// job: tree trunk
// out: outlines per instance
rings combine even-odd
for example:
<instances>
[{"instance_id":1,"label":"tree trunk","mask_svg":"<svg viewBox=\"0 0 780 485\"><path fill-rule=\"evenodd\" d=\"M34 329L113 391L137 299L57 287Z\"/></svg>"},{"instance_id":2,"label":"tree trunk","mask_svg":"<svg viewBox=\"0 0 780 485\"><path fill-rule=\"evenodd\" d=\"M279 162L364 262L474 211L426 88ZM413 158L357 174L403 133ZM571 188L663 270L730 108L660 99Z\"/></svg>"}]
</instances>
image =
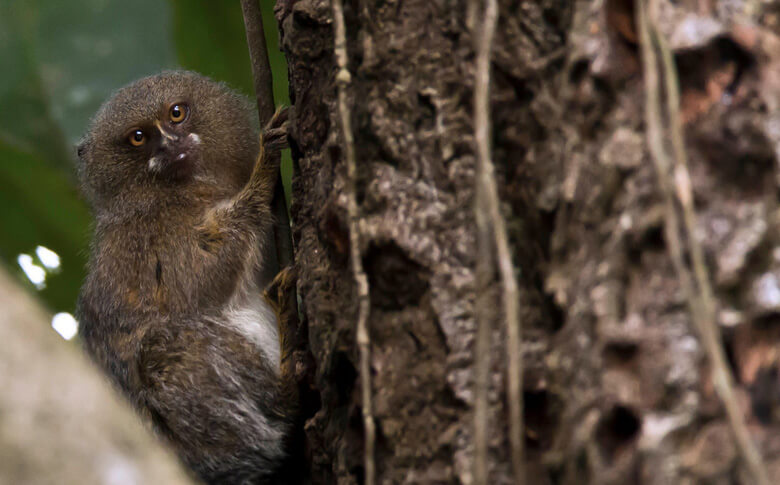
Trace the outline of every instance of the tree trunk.
<instances>
[{"instance_id":1,"label":"tree trunk","mask_svg":"<svg viewBox=\"0 0 780 485\"><path fill-rule=\"evenodd\" d=\"M706 279L714 288L717 323L735 382L738 410L773 482L780 483L780 377L780 235L777 231L780 140L780 40L776 37L780 12L776 2L715 0L657 1L649 11L671 48L679 78L681 119L697 218L694 228L669 224L668 205L646 141L645 97L648 87L634 2L630 0L501 0L492 63L493 158L520 286L527 484L582 484L753 483L711 377L711 363L691 315L696 306L693 291L686 292L669 251L670 233L704 247ZM500 282L476 288L475 163L473 108L475 29L482 11L457 0L380 0L345 4L351 118L356 144L362 261L369 279L372 396L378 483L473 483L475 303L478 293L500 305ZM308 325L319 401L310 399L306 431L315 483L362 483L364 478L362 406L356 338L357 294L350 266L344 143L339 123L331 5L323 0L280 0L276 12L289 65L294 175L292 214L303 316ZM491 484L515 483L509 462L504 319L497 314L492 328L488 464ZM675 197L682 197L685 179L677 172ZM662 147L670 151L671 122ZM694 257L686 251L681 261L686 268Z\"/></svg>"},{"instance_id":2,"label":"tree trunk","mask_svg":"<svg viewBox=\"0 0 780 485\"><path fill-rule=\"evenodd\" d=\"M46 314L37 302L21 288L0 268L0 405L0 484L68 485L145 484L189 485L193 483L187 476L176 459L143 426L133 410L111 388L103 374L87 360L77 345L64 342L50 327L51 316Z\"/></svg>"}]
</instances>

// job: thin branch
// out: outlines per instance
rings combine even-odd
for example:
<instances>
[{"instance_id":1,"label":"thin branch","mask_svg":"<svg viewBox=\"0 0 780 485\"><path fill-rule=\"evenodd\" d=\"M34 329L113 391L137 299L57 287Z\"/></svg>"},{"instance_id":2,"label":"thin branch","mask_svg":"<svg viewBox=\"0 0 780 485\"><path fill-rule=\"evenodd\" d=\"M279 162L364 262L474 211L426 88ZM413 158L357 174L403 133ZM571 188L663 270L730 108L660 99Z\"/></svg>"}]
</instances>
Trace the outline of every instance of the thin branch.
<instances>
[{"instance_id":1,"label":"thin branch","mask_svg":"<svg viewBox=\"0 0 780 485\"><path fill-rule=\"evenodd\" d=\"M241 0L242 9L253 75L260 124L261 128L270 120L275 111L272 74L268 56L262 17L262 13L257 0ZM277 261L280 270L291 264L293 260L293 250L289 219L282 181L281 172L279 172L275 186L272 208L275 217L274 234Z\"/></svg>"},{"instance_id":2,"label":"thin branch","mask_svg":"<svg viewBox=\"0 0 780 485\"><path fill-rule=\"evenodd\" d=\"M494 166L491 158L490 121L490 66L491 54L498 18L497 0L487 0L481 26L476 36L476 65L474 97L475 140L477 145L477 156L476 215L479 234L492 233L502 286L504 316L506 320L508 369L507 378L507 397L509 410L511 458L516 483L524 482L523 457L523 440L522 359L518 289L505 222L501 213ZM487 382L479 382L489 378L490 357L489 353L490 315L481 311L479 322L475 376L477 387L475 410L475 479L477 483L488 483L487 456ZM478 243L483 246L492 243L486 238L478 235ZM470 12L479 11L479 0L473 0ZM479 253L483 255L492 250L481 246ZM478 275L492 273L478 268Z\"/></svg>"},{"instance_id":3,"label":"thin branch","mask_svg":"<svg viewBox=\"0 0 780 485\"><path fill-rule=\"evenodd\" d=\"M716 319L715 302L702 247L695 235L696 221L691 182L687 166L687 158L682 133L682 126L679 111L680 102L678 77L671 50L657 28L653 26L652 31L662 57L665 74L667 98L667 108L670 120L672 145L675 159L674 179L677 197L682 208L684 224L688 235L695 280L699 289L702 317L700 331L713 366L713 377L714 385L723 403L739 448L748 467L756 482L761 485L769 485L769 479L760 454L750 437L734 392L733 377L728 365Z\"/></svg>"},{"instance_id":4,"label":"thin branch","mask_svg":"<svg viewBox=\"0 0 780 485\"><path fill-rule=\"evenodd\" d=\"M362 413L364 424L364 451L365 485L375 485L375 463L374 458L375 436L375 425L373 417L370 366L370 336L368 330L368 321L370 306L368 280L362 264L360 240L360 216L356 192L357 167L348 96L348 89L351 82L351 76L347 66L348 60L345 25L342 0L333 0L332 4L334 20L334 48L338 69L336 79L338 90L338 105L348 175L347 196L347 205L349 221L350 259L358 297L358 318L356 332L356 337L359 350L359 369L362 393Z\"/></svg>"},{"instance_id":5,"label":"thin branch","mask_svg":"<svg viewBox=\"0 0 780 485\"><path fill-rule=\"evenodd\" d=\"M261 10L257 0L241 0L241 5L252 67L254 83L259 115L260 126L264 126L274 113L275 107L273 93L273 85L272 74L269 62Z\"/></svg>"},{"instance_id":6,"label":"thin branch","mask_svg":"<svg viewBox=\"0 0 780 485\"><path fill-rule=\"evenodd\" d=\"M495 302L494 294L490 289L495 277L493 239L484 191L477 189L475 205L475 216L477 228L477 261L475 277L475 285L478 290L476 304L477 331L474 355L474 394L475 398L474 409L474 484L483 485L488 484L488 446L489 406L488 397L490 377L491 357L490 347L493 320L495 316Z\"/></svg>"},{"instance_id":7,"label":"thin branch","mask_svg":"<svg viewBox=\"0 0 780 485\"><path fill-rule=\"evenodd\" d=\"M715 303L702 248L696 236L696 217L679 112L679 97L678 78L671 50L652 19L648 16L646 1L640 0L637 12L646 88L646 115L649 147L655 163L665 200L666 212L666 236L671 257L683 289L689 301L690 311L703 343L706 354L712 367L712 375L715 389L723 404L740 453L755 483L762 485L770 484L761 456L751 439L735 396L733 380L721 342L720 332L715 319ZM660 77L655 47L660 54L669 123L664 123L662 112ZM693 264L693 274L684 259L684 238L680 232L680 219L687 235L687 248ZM664 146L663 135L663 126L669 126L673 155L671 160ZM682 220L678 217L673 193L682 210Z\"/></svg>"}]
</instances>

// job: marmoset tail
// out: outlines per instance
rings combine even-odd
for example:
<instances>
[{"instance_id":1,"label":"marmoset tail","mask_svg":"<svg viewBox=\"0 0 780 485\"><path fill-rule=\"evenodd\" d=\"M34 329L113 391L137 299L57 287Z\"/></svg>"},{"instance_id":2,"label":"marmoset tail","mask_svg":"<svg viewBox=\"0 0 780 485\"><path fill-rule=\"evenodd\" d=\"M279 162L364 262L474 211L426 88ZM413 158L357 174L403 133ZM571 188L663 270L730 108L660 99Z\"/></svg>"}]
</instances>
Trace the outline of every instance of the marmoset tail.
<instances>
[{"instance_id":1,"label":"marmoset tail","mask_svg":"<svg viewBox=\"0 0 780 485\"><path fill-rule=\"evenodd\" d=\"M267 483L283 460L296 406L286 375L280 369L280 347L276 316L261 295L273 247L268 244L272 223L270 207L279 157L265 156L266 150L278 149L286 141L284 113L277 113L260 141L253 127L253 111L248 101L223 85L191 72L168 72L140 80L118 91L98 112L78 149L81 182L94 211L95 225L88 275L81 291L78 308L85 348L161 435L167 439L190 468L209 484Z\"/></svg>"}]
</instances>

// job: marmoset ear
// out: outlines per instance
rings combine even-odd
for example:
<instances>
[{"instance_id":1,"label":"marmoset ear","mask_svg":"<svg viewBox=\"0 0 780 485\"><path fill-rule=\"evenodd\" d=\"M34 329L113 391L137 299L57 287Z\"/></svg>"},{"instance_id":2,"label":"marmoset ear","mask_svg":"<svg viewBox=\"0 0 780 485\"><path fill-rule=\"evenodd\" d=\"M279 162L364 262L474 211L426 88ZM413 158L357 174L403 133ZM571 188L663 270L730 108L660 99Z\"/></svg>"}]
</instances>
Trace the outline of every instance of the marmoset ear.
<instances>
[{"instance_id":1,"label":"marmoset ear","mask_svg":"<svg viewBox=\"0 0 780 485\"><path fill-rule=\"evenodd\" d=\"M76 153L78 158L83 162L84 160L85 153L87 146L87 141L86 139L82 139L78 144L76 147Z\"/></svg>"}]
</instances>

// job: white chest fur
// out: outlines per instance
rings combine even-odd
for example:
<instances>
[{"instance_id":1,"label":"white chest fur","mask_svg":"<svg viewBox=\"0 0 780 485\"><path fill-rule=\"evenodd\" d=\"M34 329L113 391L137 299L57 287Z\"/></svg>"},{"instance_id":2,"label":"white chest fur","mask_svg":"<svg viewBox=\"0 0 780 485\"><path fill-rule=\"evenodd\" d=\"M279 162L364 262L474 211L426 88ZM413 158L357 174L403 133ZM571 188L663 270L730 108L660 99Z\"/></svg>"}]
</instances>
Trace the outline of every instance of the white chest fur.
<instances>
[{"instance_id":1,"label":"white chest fur","mask_svg":"<svg viewBox=\"0 0 780 485\"><path fill-rule=\"evenodd\" d=\"M275 313L265 300L258 289L252 288L241 296L237 295L225 311L224 315L226 323L243 334L263 352L278 373L280 365L280 348L277 322Z\"/></svg>"}]
</instances>

